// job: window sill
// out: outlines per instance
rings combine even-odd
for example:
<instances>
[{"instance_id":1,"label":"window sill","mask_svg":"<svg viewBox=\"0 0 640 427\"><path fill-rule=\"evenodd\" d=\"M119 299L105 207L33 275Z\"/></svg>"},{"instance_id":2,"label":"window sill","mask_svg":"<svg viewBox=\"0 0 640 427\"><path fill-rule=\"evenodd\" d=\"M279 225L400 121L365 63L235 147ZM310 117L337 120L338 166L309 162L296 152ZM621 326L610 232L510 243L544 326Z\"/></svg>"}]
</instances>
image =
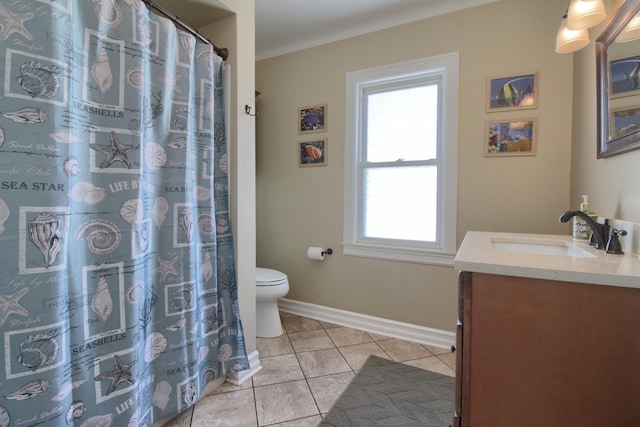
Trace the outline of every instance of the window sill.
<instances>
[{"instance_id":1,"label":"window sill","mask_svg":"<svg viewBox=\"0 0 640 427\"><path fill-rule=\"evenodd\" d=\"M344 255L351 256L355 256L393 261L426 264L442 266L453 267L456 253L442 251L403 247L397 247L357 243L342 243Z\"/></svg>"}]
</instances>

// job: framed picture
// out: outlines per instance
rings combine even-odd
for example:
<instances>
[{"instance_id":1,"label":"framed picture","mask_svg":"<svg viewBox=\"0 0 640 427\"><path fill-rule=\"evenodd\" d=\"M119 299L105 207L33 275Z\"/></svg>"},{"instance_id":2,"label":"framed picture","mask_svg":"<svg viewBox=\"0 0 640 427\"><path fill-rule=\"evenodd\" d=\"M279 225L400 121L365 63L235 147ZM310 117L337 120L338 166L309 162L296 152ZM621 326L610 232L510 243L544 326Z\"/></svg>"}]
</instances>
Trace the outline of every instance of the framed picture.
<instances>
[{"instance_id":1,"label":"framed picture","mask_svg":"<svg viewBox=\"0 0 640 427\"><path fill-rule=\"evenodd\" d=\"M484 148L484 155L488 157L499 156L514 156L535 155L536 149L537 119L522 119L498 121L488 121L486 125Z\"/></svg>"},{"instance_id":2,"label":"framed picture","mask_svg":"<svg viewBox=\"0 0 640 427\"><path fill-rule=\"evenodd\" d=\"M640 56L633 56L610 61L610 93L612 98L640 94Z\"/></svg>"},{"instance_id":3,"label":"framed picture","mask_svg":"<svg viewBox=\"0 0 640 427\"><path fill-rule=\"evenodd\" d=\"M627 135L640 130L640 106L633 106L631 107L623 107L611 110L611 117L610 121L611 135L613 138L623 135Z\"/></svg>"},{"instance_id":4,"label":"framed picture","mask_svg":"<svg viewBox=\"0 0 640 427\"><path fill-rule=\"evenodd\" d=\"M491 78L487 79L487 98L486 111L490 112L523 109L533 109L537 108L538 94L538 73L520 75Z\"/></svg>"},{"instance_id":5,"label":"framed picture","mask_svg":"<svg viewBox=\"0 0 640 427\"><path fill-rule=\"evenodd\" d=\"M305 107L299 109L298 114L298 133L303 134L319 132L323 132L327 130L327 104Z\"/></svg>"},{"instance_id":6,"label":"framed picture","mask_svg":"<svg viewBox=\"0 0 640 427\"><path fill-rule=\"evenodd\" d=\"M327 138L314 140L298 142L298 161L300 167L315 166L325 166L327 163Z\"/></svg>"}]
</instances>

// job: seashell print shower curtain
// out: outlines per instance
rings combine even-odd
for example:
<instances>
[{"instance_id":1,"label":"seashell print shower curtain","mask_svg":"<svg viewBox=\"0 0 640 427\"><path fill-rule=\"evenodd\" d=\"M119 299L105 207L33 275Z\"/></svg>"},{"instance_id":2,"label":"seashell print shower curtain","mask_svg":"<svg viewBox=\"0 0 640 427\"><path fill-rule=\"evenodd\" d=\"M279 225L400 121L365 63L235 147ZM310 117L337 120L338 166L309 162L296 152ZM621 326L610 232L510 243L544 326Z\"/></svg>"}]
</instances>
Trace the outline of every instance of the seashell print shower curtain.
<instances>
[{"instance_id":1,"label":"seashell print shower curtain","mask_svg":"<svg viewBox=\"0 0 640 427\"><path fill-rule=\"evenodd\" d=\"M193 36L176 28L170 21L150 13L140 0L0 0L0 155L0 426L147 426L173 416L194 404L211 380L248 367L238 307L238 296L228 211L226 147L223 121L222 82L223 63L209 45L197 42Z\"/></svg>"}]
</instances>

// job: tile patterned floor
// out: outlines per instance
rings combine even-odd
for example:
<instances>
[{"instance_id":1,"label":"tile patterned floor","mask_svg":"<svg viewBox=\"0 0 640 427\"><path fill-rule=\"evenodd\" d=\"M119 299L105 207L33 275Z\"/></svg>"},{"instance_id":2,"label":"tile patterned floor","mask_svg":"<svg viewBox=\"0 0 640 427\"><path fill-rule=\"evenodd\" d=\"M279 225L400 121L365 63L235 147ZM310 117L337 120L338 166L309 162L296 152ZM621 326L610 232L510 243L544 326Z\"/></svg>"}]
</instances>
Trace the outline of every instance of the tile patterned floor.
<instances>
[{"instance_id":1,"label":"tile patterned floor","mask_svg":"<svg viewBox=\"0 0 640 427\"><path fill-rule=\"evenodd\" d=\"M281 312L285 334L276 338L257 338L257 348L263 369L251 379L239 386L226 383L212 394L201 399L196 405L169 422L165 427L252 427L275 426L315 427L345 389L369 356L374 355L451 376L455 375L455 355L448 350L387 337Z\"/></svg>"}]
</instances>

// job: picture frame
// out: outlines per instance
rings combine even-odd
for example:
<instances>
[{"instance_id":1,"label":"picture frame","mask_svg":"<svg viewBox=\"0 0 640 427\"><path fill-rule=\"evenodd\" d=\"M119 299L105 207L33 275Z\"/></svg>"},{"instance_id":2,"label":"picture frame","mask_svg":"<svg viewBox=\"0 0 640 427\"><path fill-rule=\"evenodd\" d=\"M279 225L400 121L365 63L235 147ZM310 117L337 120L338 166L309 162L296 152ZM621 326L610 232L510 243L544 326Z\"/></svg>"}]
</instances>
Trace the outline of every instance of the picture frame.
<instances>
[{"instance_id":1,"label":"picture frame","mask_svg":"<svg viewBox=\"0 0 640 427\"><path fill-rule=\"evenodd\" d=\"M523 118L521 119L509 119L494 121L487 121L486 125L484 143L484 157L513 156L531 156L536 154L537 146L537 118Z\"/></svg>"},{"instance_id":2,"label":"picture frame","mask_svg":"<svg viewBox=\"0 0 640 427\"><path fill-rule=\"evenodd\" d=\"M640 105L635 105L633 106L629 106L611 109L610 125L611 129L611 136L615 138L616 137L636 132L640 129Z\"/></svg>"},{"instance_id":3,"label":"picture frame","mask_svg":"<svg viewBox=\"0 0 640 427\"><path fill-rule=\"evenodd\" d=\"M511 110L533 109L537 108L538 102L538 71L530 74L525 74L488 78L487 81L486 112L506 111Z\"/></svg>"},{"instance_id":4,"label":"picture frame","mask_svg":"<svg viewBox=\"0 0 640 427\"><path fill-rule=\"evenodd\" d=\"M327 104L320 104L318 105L302 107L298 109L298 134L306 134L320 132L324 132L327 130L328 108Z\"/></svg>"},{"instance_id":5,"label":"picture frame","mask_svg":"<svg viewBox=\"0 0 640 427\"><path fill-rule=\"evenodd\" d=\"M610 80L609 85L610 98L615 98L635 95L640 94L640 55L616 59L609 61Z\"/></svg>"},{"instance_id":6,"label":"picture frame","mask_svg":"<svg viewBox=\"0 0 640 427\"><path fill-rule=\"evenodd\" d=\"M297 143L298 151L298 161L299 167L322 166L326 166L328 158L327 159L328 142L329 141L325 138L306 141L301 141Z\"/></svg>"}]
</instances>

